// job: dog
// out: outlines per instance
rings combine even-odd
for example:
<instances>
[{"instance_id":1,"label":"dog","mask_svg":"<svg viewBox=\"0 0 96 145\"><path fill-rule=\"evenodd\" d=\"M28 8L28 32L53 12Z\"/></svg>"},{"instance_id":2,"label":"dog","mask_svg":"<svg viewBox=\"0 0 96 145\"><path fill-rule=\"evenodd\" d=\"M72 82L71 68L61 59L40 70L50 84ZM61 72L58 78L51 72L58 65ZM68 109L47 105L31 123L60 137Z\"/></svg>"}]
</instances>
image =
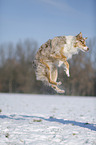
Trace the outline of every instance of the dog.
<instances>
[{"instance_id":1,"label":"dog","mask_svg":"<svg viewBox=\"0 0 96 145\"><path fill-rule=\"evenodd\" d=\"M58 93L63 93L66 91L61 89L57 87L62 84L60 83L62 82L57 82L58 74L57 68L62 66L63 65L65 66L65 70L63 70L67 73L65 74L69 77L70 76L69 71L69 62L68 64L67 60L72 58L72 55L78 54L78 53L80 50L86 52L90 49L86 46L86 44L85 39L86 41L87 37L85 38L82 37L82 33L80 32L78 35L74 36L59 36L52 38L54 39L49 39L47 42L42 45L41 46L37 52L35 57L34 62L36 70L35 72L36 74L36 79L39 80L43 81L46 85L50 86Z\"/></svg>"}]
</instances>

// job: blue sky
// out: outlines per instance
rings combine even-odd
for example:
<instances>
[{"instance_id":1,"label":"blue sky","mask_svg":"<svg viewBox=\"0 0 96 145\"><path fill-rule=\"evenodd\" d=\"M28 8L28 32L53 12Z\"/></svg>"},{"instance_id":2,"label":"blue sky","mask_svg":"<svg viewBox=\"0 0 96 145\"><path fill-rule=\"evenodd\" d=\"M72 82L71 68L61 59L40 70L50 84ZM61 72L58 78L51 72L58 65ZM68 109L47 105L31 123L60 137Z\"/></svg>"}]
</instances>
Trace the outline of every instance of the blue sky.
<instances>
[{"instance_id":1,"label":"blue sky","mask_svg":"<svg viewBox=\"0 0 96 145\"><path fill-rule=\"evenodd\" d=\"M95 24L94 3L95 0L44 0L0 0L0 44L6 42L11 42L15 43L19 41L20 40L24 41L26 38L32 39L37 41L39 45L56 36L65 35L75 35L79 33L81 31L83 34L83 36L93 37L96 36L95 33Z\"/></svg>"}]
</instances>

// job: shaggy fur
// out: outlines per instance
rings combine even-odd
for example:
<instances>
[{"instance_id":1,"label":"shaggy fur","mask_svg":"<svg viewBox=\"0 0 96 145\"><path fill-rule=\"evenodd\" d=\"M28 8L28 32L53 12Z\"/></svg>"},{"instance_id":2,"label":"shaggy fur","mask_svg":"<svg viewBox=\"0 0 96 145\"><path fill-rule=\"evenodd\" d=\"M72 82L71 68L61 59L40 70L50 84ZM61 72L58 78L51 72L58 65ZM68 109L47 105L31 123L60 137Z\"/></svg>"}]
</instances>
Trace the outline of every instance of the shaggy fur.
<instances>
[{"instance_id":1,"label":"shaggy fur","mask_svg":"<svg viewBox=\"0 0 96 145\"><path fill-rule=\"evenodd\" d=\"M84 41L88 38L83 38L82 35L81 31L77 36L59 36L52 39L50 39L45 43L42 45L41 46L37 53L35 57L34 63L36 67L36 79L44 82L48 85L52 87L53 89L59 93L64 93L65 91L58 88L58 85L61 85L61 82L57 82L58 73L57 68L64 64L65 68L65 71L68 77L70 76L69 71L69 62L68 64L67 60L72 58L72 55L77 54L80 50L84 51L88 51L90 49L86 46L86 42Z\"/></svg>"}]
</instances>

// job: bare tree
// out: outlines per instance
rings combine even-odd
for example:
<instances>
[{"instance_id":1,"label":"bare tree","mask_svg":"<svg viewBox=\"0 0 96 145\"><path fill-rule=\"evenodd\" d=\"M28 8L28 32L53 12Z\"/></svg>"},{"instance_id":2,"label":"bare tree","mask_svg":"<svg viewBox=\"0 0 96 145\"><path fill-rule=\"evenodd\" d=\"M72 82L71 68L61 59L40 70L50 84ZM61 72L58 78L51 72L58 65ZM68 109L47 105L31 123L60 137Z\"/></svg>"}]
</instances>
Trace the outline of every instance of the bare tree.
<instances>
[{"instance_id":1,"label":"bare tree","mask_svg":"<svg viewBox=\"0 0 96 145\"><path fill-rule=\"evenodd\" d=\"M38 46L36 41L30 40L28 39L23 42L19 41L15 47L12 43L11 43L6 46L4 43L4 45L0 45L0 92L12 92L31 93L36 93L53 94L57 94L51 88L46 86L42 84L42 82L36 80L34 68L32 66L32 62L35 56ZM96 47L96 38L94 38L88 40L87 44L91 50L87 53L81 53L77 56L74 56L70 61L70 72L71 76L68 78L64 72L64 68L60 68L59 71L59 76L58 81L62 79L63 84L62 85L63 89L67 90L66 91L66 95L86 95L84 96L92 95L96 95Z\"/></svg>"}]
</instances>

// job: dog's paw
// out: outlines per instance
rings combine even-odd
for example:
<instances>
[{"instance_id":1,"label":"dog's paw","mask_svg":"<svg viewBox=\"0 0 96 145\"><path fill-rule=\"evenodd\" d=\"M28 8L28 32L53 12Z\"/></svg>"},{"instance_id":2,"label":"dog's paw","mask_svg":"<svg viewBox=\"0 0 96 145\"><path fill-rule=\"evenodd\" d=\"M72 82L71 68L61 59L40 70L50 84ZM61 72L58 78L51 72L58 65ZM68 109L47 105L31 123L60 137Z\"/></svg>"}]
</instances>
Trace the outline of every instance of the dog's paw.
<instances>
[{"instance_id":1,"label":"dog's paw","mask_svg":"<svg viewBox=\"0 0 96 145\"><path fill-rule=\"evenodd\" d=\"M63 83L61 82L57 82L57 85L61 85Z\"/></svg>"},{"instance_id":2,"label":"dog's paw","mask_svg":"<svg viewBox=\"0 0 96 145\"><path fill-rule=\"evenodd\" d=\"M65 93L65 90L63 90L59 89L56 85L51 85L52 88L58 93Z\"/></svg>"},{"instance_id":3,"label":"dog's paw","mask_svg":"<svg viewBox=\"0 0 96 145\"><path fill-rule=\"evenodd\" d=\"M68 69L65 71L67 76L70 77L69 70Z\"/></svg>"},{"instance_id":4,"label":"dog's paw","mask_svg":"<svg viewBox=\"0 0 96 145\"><path fill-rule=\"evenodd\" d=\"M65 93L65 90L61 90L61 89L56 92L60 93Z\"/></svg>"}]
</instances>

